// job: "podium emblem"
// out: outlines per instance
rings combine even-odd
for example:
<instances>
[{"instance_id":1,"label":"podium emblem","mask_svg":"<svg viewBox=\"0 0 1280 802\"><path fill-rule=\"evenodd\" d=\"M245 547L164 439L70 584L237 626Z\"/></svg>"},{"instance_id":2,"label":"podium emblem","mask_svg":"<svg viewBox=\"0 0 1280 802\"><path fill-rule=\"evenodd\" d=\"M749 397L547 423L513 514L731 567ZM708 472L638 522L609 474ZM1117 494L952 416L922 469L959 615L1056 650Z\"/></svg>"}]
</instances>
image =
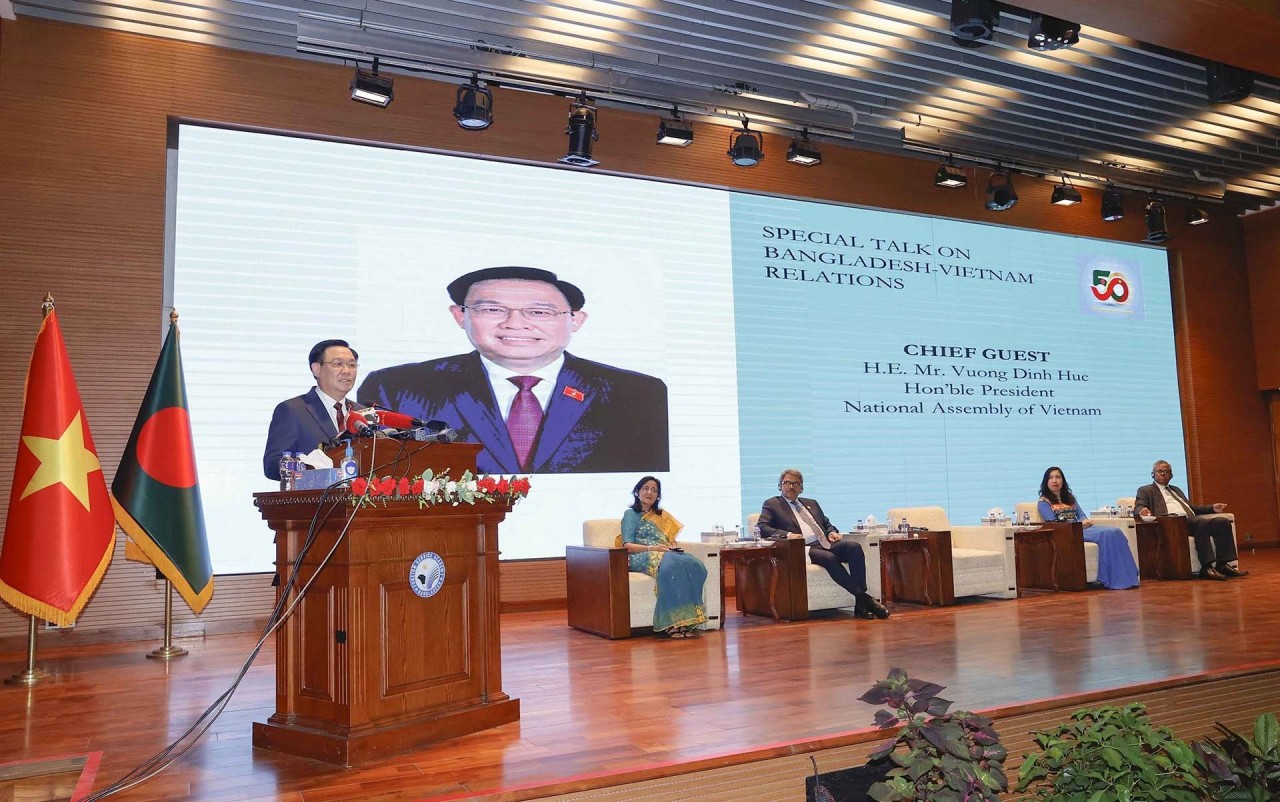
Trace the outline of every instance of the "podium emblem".
<instances>
[{"instance_id":1,"label":"podium emblem","mask_svg":"<svg viewBox=\"0 0 1280 802\"><path fill-rule=\"evenodd\" d=\"M409 579L411 587L415 594L423 598L428 598L435 595L441 588L445 579L446 569L443 559L437 554L433 552L426 552L418 556L413 562L409 572Z\"/></svg>"}]
</instances>

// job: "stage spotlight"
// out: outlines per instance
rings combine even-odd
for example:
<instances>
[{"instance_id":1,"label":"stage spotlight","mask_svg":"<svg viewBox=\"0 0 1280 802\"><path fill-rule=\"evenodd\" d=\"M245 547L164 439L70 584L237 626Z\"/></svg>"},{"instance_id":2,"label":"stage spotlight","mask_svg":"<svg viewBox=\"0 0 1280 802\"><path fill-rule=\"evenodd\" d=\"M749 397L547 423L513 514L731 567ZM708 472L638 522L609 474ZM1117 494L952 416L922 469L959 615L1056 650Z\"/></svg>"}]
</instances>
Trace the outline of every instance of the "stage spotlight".
<instances>
[{"instance_id":1,"label":"stage spotlight","mask_svg":"<svg viewBox=\"0 0 1280 802\"><path fill-rule=\"evenodd\" d=\"M1072 205L1079 204L1082 200L1082 196L1079 190L1067 183L1065 176L1063 176L1060 184L1054 188L1051 198L1052 205Z\"/></svg>"},{"instance_id":2,"label":"stage spotlight","mask_svg":"<svg viewBox=\"0 0 1280 802\"><path fill-rule=\"evenodd\" d=\"M678 113L674 109L672 118L661 120L657 133L656 144L686 147L693 142L694 135L692 125L680 119Z\"/></svg>"},{"instance_id":3,"label":"stage spotlight","mask_svg":"<svg viewBox=\"0 0 1280 802\"><path fill-rule=\"evenodd\" d=\"M948 161L941 164L938 169L935 175L935 186L950 188L957 188L967 186L967 177L963 170Z\"/></svg>"},{"instance_id":4,"label":"stage spotlight","mask_svg":"<svg viewBox=\"0 0 1280 802\"><path fill-rule=\"evenodd\" d=\"M810 142L807 130L802 131L801 137L792 140L786 156L787 161L804 166L815 166L820 164L822 160L821 152Z\"/></svg>"},{"instance_id":5,"label":"stage spotlight","mask_svg":"<svg viewBox=\"0 0 1280 802\"><path fill-rule=\"evenodd\" d=\"M1112 185L1108 185L1102 196L1101 203L1101 216L1104 221L1111 222L1122 220L1124 216L1124 206L1122 193Z\"/></svg>"},{"instance_id":6,"label":"stage spotlight","mask_svg":"<svg viewBox=\"0 0 1280 802\"><path fill-rule=\"evenodd\" d=\"M593 143L599 139L596 128L595 108L587 104L587 100L584 96L572 105L566 130L569 140L569 149L567 154L558 160L562 163L583 167L590 167L600 163L591 156Z\"/></svg>"},{"instance_id":7,"label":"stage spotlight","mask_svg":"<svg viewBox=\"0 0 1280 802\"><path fill-rule=\"evenodd\" d=\"M1014 188L1011 175L1002 168L997 167L990 177L986 193L985 208L992 211L1003 211L1012 208L1018 202L1018 197Z\"/></svg>"},{"instance_id":8,"label":"stage spotlight","mask_svg":"<svg viewBox=\"0 0 1280 802\"><path fill-rule=\"evenodd\" d=\"M490 126L493 120L492 109L492 93L488 88L480 84L477 77L473 77L471 83L458 86L453 114L460 127L469 130L481 130Z\"/></svg>"},{"instance_id":9,"label":"stage spotlight","mask_svg":"<svg viewBox=\"0 0 1280 802\"><path fill-rule=\"evenodd\" d=\"M1041 14L1033 14L1031 17L1028 40L1028 47L1038 51L1050 51L1072 46L1079 43L1080 24Z\"/></svg>"},{"instance_id":10,"label":"stage spotlight","mask_svg":"<svg viewBox=\"0 0 1280 802\"><path fill-rule=\"evenodd\" d=\"M385 108L393 99L393 82L391 78L379 75L379 60L374 58L371 71L357 67L356 71L350 86L352 100L361 102Z\"/></svg>"},{"instance_id":11,"label":"stage spotlight","mask_svg":"<svg viewBox=\"0 0 1280 802\"><path fill-rule=\"evenodd\" d=\"M1254 74L1250 71L1217 62L1210 61L1206 65L1207 96L1212 103L1233 103L1244 99L1251 94L1254 84Z\"/></svg>"},{"instance_id":12,"label":"stage spotlight","mask_svg":"<svg viewBox=\"0 0 1280 802\"><path fill-rule=\"evenodd\" d=\"M1186 221L1189 225L1201 225L1209 222L1209 216L1203 209L1197 208L1188 209Z\"/></svg>"},{"instance_id":13,"label":"stage spotlight","mask_svg":"<svg viewBox=\"0 0 1280 802\"><path fill-rule=\"evenodd\" d=\"M752 167L759 163L764 157L762 136L758 133L749 131L749 121L744 118L742 128L730 132L729 137L730 145L728 154L734 164L741 167Z\"/></svg>"},{"instance_id":14,"label":"stage spotlight","mask_svg":"<svg viewBox=\"0 0 1280 802\"><path fill-rule=\"evenodd\" d=\"M1166 212L1164 203L1158 198L1153 196L1147 202L1145 212L1145 218L1147 230L1147 235L1143 241L1147 243L1159 243L1164 242L1170 238L1166 225Z\"/></svg>"},{"instance_id":15,"label":"stage spotlight","mask_svg":"<svg viewBox=\"0 0 1280 802\"><path fill-rule=\"evenodd\" d=\"M993 32L999 21L998 5L993 0L953 0L951 8L950 24L954 42L969 47L976 47L991 39Z\"/></svg>"}]
</instances>

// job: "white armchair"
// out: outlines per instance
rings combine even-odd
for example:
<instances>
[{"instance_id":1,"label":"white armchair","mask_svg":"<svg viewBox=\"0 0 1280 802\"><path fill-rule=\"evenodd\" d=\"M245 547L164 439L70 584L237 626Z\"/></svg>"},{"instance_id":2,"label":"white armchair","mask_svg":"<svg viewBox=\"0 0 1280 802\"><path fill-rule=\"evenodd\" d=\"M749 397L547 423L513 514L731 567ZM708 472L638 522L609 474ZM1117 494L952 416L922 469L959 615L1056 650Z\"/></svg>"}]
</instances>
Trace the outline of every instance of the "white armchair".
<instances>
[{"instance_id":1,"label":"white armchair","mask_svg":"<svg viewBox=\"0 0 1280 802\"><path fill-rule=\"evenodd\" d=\"M1190 560L1193 574L1198 574L1202 569L1195 547L1194 538L1188 535L1188 547L1190 555ZM1232 537L1238 548L1238 537L1236 531L1234 513L1217 513L1204 517L1219 517L1228 519L1231 524ZM1122 509L1135 507L1136 497L1122 497L1117 499L1117 505ZM1137 559L1136 535L1131 538L1131 546ZM1134 528L1132 524L1126 530L1127 538Z\"/></svg>"},{"instance_id":2,"label":"white armchair","mask_svg":"<svg viewBox=\"0 0 1280 802\"><path fill-rule=\"evenodd\" d=\"M804 590L808 611L853 607L857 599L836 583L824 569L808 561L807 548L799 550L803 557L803 572ZM868 592L870 596L878 601L882 600L880 576L880 557L878 537L864 533L843 534L844 538L860 544L865 555ZM747 520L747 531L754 531L760 517L760 513L751 513Z\"/></svg>"},{"instance_id":3,"label":"white armchair","mask_svg":"<svg viewBox=\"0 0 1280 802\"><path fill-rule=\"evenodd\" d=\"M656 600L656 581L648 575L629 571L626 549L620 546L620 520L615 518L586 520L583 524L583 546L566 546L566 583L569 626L612 639L630 637L638 632L651 631ZM702 592L709 620L700 628L715 629L721 627L718 546L697 542L679 541L686 553L699 559L707 568L707 579Z\"/></svg>"},{"instance_id":4,"label":"white armchair","mask_svg":"<svg viewBox=\"0 0 1280 802\"><path fill-rule=\"evenodd\" d=\"M1006 527L966 526L951 526L943 507L917 507L913 508L893 508L888 511L889 521L897 521L905 517L911 526L922 527L937 531L950 530L952 541L952 564L954 593L956 597L978 595L1011 598L1017 597L1015 547L1012 533Z\"/></svg>"}]
</instances>

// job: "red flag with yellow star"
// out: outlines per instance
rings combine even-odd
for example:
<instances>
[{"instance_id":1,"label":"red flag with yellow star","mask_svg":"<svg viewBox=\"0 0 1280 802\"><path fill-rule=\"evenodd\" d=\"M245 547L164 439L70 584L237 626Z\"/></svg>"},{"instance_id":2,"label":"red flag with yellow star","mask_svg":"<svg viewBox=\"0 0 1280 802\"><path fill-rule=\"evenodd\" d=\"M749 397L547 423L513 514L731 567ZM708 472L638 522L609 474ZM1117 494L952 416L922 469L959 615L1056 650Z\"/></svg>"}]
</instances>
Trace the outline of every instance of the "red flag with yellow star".
<instances>
[{"instance_id":1,"label":"red flag with yellow star","mask_svg":"<svg viewBox=\"0 0 1280 802\"><path fill-rule=\"evenodd\" d=\"M104 574L113 552L115 529L111 503L55 312L51 311L43 320L33 352L25 386L23 419L3 542L0 546L0 597L22 612L66 627L74 622Z\"/></svg>"}]
</instances>

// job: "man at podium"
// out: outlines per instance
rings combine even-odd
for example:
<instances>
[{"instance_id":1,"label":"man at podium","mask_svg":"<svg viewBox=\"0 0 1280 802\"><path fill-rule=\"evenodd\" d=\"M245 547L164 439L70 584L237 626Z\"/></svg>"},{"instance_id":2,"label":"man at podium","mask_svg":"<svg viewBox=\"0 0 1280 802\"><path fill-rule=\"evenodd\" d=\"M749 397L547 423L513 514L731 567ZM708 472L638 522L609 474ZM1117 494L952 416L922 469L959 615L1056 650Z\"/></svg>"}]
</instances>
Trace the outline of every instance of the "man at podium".
<instances>
[{"instance_id":1,"label":"man at podium","mask_svg":"<svg viewBox=\"0 0 1280 802\"><path fill-rule=\"evenodd\" d=\"M355 383L358 367L358 355L345 340L327 339L314 345L308 355L310 370L317 383L308 392L281 402L275 408L269 428L263 458L264 475L276 481L280 478L279 461L284 451L308 453L318 446L329 442L345 428L347 411L355 405L347 397Z\"/></svg>"},{"instance_id":2,"label":"man at podium","mask_svg":"<svg viewBox=\"0 0 1280 802\"><path fill-rule=\"evenodd\" d=\"M667 386L655 377L580 358L564 350L587 318L583 291L548 270L506 265L466 273L449 284L450 313L476 350L469 353L373 371L359 389L359 397L422 419L443 419L459 430L460 439L484 446L477 459L478 469L485 473L660 472L669 470Z\"/></svg>"}]
</instances>

